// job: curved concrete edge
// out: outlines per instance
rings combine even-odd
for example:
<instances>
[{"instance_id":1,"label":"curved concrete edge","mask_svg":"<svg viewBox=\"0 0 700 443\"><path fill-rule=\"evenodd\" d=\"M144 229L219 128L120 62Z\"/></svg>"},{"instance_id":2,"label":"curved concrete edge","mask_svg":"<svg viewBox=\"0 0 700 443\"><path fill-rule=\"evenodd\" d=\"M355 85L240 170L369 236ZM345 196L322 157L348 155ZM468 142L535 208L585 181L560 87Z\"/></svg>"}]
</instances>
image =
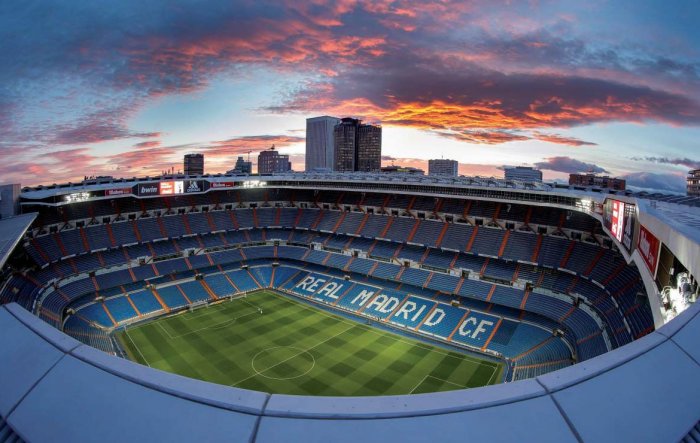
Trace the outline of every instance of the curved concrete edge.
<instances>
[{"instance_id":1,"label":"curved concrete edge","mask_svg":"<svg viewBox=\"0 0 700 443\"><path fill-rule=\"evenodd\" d=\"M41 321L17 304L10 304L5 307L22 323L38 335L64 352L105 371L140 385L186 399L208 404L220 408L257 415L261 413L269 395L265 393L224 386L190 378L148 367L123 359L112 356L82 343Z\"/></svg>"},{"instance_id":2,"label":"curved concrete edge","mask_svg":"<svg viewBox=\"0 0 700 443\"><path fill-rule=\"evenodd\" d=\"M336 419L366 419L426 416L464 411L495 406L534 398L546 394L545 389L534 380L524 380L519 382L462 390L425 394L371 397L310 397L273 394L265 409L264 415L278 417Z\"/></svg>"},{"instance_id":3,"label":"curved concrete edge","mask_svg":"<svg viewBox=\"0 0 700 443\"><path fill-rule=\"evenodd\" d=\"M0 350L2 357L2 362L0 366L0 417L8 417L31 389L52 369L65 354L43 338L28 330L26 326L4 308L0 307Z\"/></svg>"},{"instance_id":4,"label":"curved concrete edge","mask_svg":"<svg viewBox=\"0 0 700 443\"><path fill-rule=\"evenodd\" d=\"M660 330L619 349L586 362L531 380L468 390L406 396L338 398L272 395L212 384L166 373L106 354L72 340L16 305L0 306L0 353L7 363L0 366L0 414L21 437L29 441L122 441L130 439L161 441L189 441L193 440L304 441L421 441L438 436L447 441L483 437L491 440L586 441L619 441L622 435L626 441L678 441L698 422L700 412L700 303Z\"/></svg>"},{"instance_id":5,"label":"curved concrete edge","mask_svg":"<svg viewBox=\"0 0 700 443\"><path fill-rule=\"evenodd\" d=\"M69 352L78 347L83 345L81 342L51 326L26 310L16 303L11 303L3 307L32 331L63 352Z\"/></svg>"},{"instance_id":6,"label":"curved concrete edge","mask_svg":"<svg viewBox=\"0 0 700 443\"><path fill-rule=\"evenodd\" d=\"M84 345L71 352L73 356L117 376L138 384L185 399L203 403L223 409L257 415L261 414L270 394L266 393L225 386L194 379L137 364L133 362L112 356L89 346Z\"/></svg>"}]
</instances>

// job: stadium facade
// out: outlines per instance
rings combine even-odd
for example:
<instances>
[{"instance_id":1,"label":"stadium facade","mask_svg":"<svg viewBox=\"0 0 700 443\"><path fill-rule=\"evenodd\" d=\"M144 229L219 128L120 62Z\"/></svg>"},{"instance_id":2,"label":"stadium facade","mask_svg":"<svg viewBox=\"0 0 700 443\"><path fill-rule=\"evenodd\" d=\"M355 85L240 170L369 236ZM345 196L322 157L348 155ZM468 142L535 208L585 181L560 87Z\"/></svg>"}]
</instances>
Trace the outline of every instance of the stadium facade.
<instances>
[{"instance_id":1,"label":"stadium facade","mask_svg":"<svg viewBox=\"0 0 700 443\"><path fill-rule=\"evenodd\" d=\"M498 440L669 441L685 438L700 420L700 348L695 338L700 325L695 277L700 271L700 215L697 207L664 202L645 195L480 178L443 178L385 174L299 174L240 178L232 175L108 180L22 189L20 204L23 213L37 213L14 229L14 250L2 272L0 327L6 332L0 342L7 364L0 367L0 427L27 441L145 438L174 441L239 437L249 440L418 440L441 434L447 440L461 440L467 435ZM108 354L123 355L111 332L128 325L167 315L199 302L207 302L266 287L411 334L502 361L506 368L501 385L433 394L355 398L294 397L219 386L153 370ZM61 402L71 403L71 408L46 408Z\"/></svg>"}]
</instances>

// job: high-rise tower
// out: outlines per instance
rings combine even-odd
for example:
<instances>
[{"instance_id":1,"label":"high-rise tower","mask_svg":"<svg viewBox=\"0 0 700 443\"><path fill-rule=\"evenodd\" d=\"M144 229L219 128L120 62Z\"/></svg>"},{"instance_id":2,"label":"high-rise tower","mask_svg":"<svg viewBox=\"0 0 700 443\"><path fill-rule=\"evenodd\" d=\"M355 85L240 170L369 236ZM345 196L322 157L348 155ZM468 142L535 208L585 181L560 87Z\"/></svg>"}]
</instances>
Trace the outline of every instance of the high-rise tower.
<instances>
[{"instance_id":1,"label":"high-rise tower","mask_svg":"<svg viewBox=\"0 0 700 443\"><path fill-rule=\"evenodd\" d=\"M306 144L305 171L311 171L315 169L324 169L333 170L335 161L334 158L334 127L341 122L339 118L327 116L323 116L306 119Z\"/></svg>"}]
</instances>

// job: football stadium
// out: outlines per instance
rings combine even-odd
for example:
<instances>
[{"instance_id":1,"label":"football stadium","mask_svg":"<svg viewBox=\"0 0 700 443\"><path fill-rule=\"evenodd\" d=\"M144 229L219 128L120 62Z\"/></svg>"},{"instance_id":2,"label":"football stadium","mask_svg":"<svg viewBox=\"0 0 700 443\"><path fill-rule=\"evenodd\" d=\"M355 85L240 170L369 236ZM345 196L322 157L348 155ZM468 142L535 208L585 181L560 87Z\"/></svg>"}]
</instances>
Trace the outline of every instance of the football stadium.
<instances>
[{"instance_id":1,"label":"football stadium","mask_svg":"<svg viewBox=\"0 0 700 443\"><path fill-rule=\"evenodd\" d=\"M414 441L445 433L448 440L482 436L496 440L603 441L622 434L636 441L697 441L700 404L697 286L694 276L700 272L700 209L697 199L478 177L439 178L381 174L292 173L269 175L175 175L129 179L100 179L21 189L21 216L0 220L3 244L1 300L0 430L6 441L199 440Z\"/></svg>"}]
</instances>

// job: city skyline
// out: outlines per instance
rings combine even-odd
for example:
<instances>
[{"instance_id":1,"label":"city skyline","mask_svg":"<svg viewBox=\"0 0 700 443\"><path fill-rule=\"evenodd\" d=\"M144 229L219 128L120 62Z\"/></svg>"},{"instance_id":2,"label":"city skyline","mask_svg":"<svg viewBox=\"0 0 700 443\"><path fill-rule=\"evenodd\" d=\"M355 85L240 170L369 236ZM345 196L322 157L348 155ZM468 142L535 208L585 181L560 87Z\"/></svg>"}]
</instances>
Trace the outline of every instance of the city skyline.
<instances>
[{"instance_id":1,"label":"city skyline","mask_svg":"<svg viewBox=\"0 0 700 443\"><path fill-rule=\"evenodd\" d=\"M145 176L179 165L185 152L204 153L209 173L231 170L238 155L276 145L282 154L288 154L295 170L304 170L305 118L323 115L349 116L383 124L383 162L427 169L428 159L442 157L459 160L461 174L502 176L503 164L534 166L543 170L545 180L565 180L570 172L592 171L626 179L629 186L684 193L687 170L700 168L700 33L693 22L700 10L694 2L543 2L532 3L456 2L347 2L339 5L316 2L303 4L207 3L206 9L187 4L123 2L105 6L18 2L1 16L0 117L0 181L29 185L81 179L84 175Z\"/></svg>"}]
</instances>

